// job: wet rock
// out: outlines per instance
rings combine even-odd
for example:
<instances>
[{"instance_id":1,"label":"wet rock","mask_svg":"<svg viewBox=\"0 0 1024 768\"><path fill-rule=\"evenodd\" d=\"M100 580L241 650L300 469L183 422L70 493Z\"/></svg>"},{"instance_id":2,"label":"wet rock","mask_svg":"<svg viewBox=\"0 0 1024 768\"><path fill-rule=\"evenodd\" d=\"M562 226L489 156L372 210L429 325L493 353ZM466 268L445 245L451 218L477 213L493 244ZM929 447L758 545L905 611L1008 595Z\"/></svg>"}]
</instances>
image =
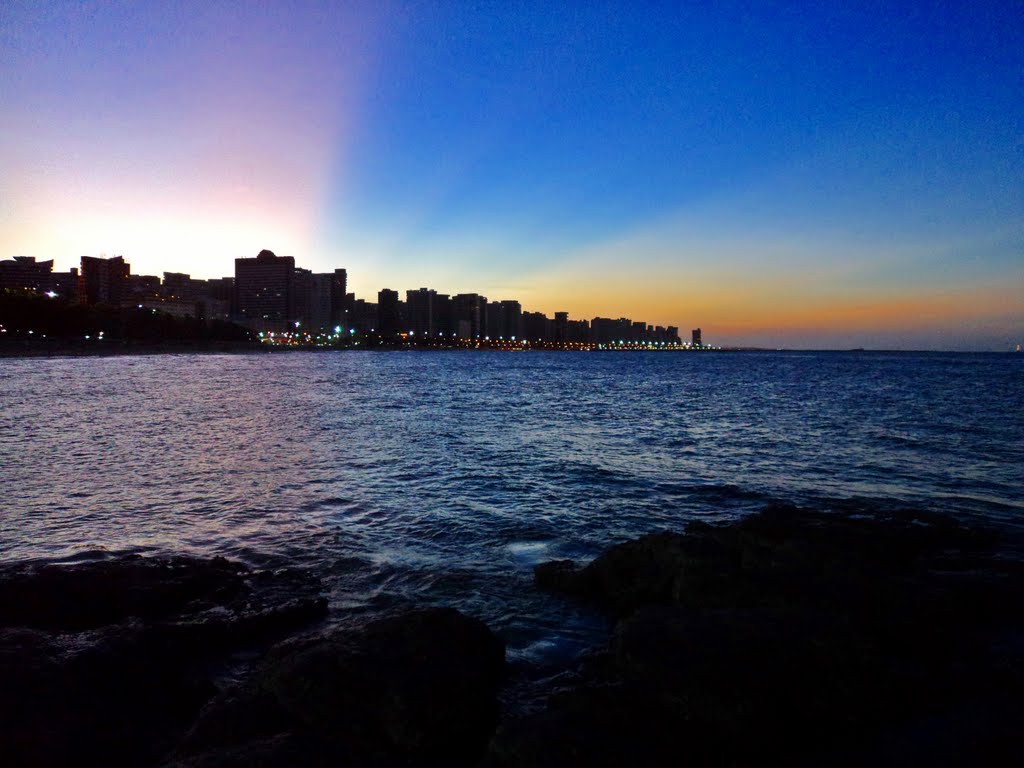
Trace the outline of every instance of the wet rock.
<instances>
[{"instance_id":1,"label":"wet rock","mask_svg":"<svg viewBox=\"0 0 1024 768\"><path fill-rule=\"evenodd\" d=\"M490 749L493 762L506 766L542 765L546 739L554 753L571 760L556 732L563 726L575 751L591 740L603 755L623 755L652 738L644 728L646 721L688 729L687 756L698 764L935 764L936 755L959 756L944 764L969 764L968 755L995 755L1007 744L1023 687L1024 573L1019 552L992 531L973 529L949 518L910 511L879 514L826 514L779 504L728 526L691 523L685 533L656 533L613 547L580 570L563 562L542 565L535 573L538 586L593 601L617 620L609 645L611 664L583 680L573 697L554 696L547 711L522 724L504 726ZM629 690L628 713L597 690ZM609 726L608 712L628 722L633 713L645 713L627 729ZM633 764L662 764L654 757L631 760ZM929 745L942 741L949 747L937 751Z\"/></svg>"},{"instance_id":2,"label":"wet rock","mask_svg":"<svg viewBox=\"0 0 1024 768\"><path fill-rule=\"evenodd\" d=\"M478 754L490 736L497 718L497 692L504 669L504 646L486 626L451 609L433 609L406 614L374 622L360 631L341 633L327 641L289 653L271 664L261 678L261 685L273 692L281 706L313 731L354 747L384 746L385 751L425 758L470 758Z\"/></svg>"},{"instance_id":3,"label":"wet rock","mask_svg":"<svg viewBox=\"0 0 1024 768\"><path fill-rule=\"evenodd\" d=\"M134 766L152 764L188 726L202 705L216 693L210 675L234 651L255 648L322 617L326 609L316 582L297 574L282 574L281 578L249 572L244 566L219 559L132 557L71 565L14 565L0 569L0 741L6 761L25 766L65 765L74 762Z\"/></svg>"},{"instance_id":4,"label":"wet rock","mask_svg":"<svg viewBox=\"0 0 1024 768\"><path fill-rule=\"evenodd\" d=\"M292 734L292 743L313 754L365 765L403 764L411 760L419 764L473 764L480 756L497 724L497 694L504 670L504 646L485 625L452 609L429 609L377 620L360 629L338 631L328 636L281 647L270 654L251 682L212 701L176 751L178 761L190 761L198 755L215 756L232 750L240 743L259 744L283 732Z\"/></svg>"},{"instance_id":5,"label":"wet rock","mask_svg":"<svg viewBox=\"0 0 1024 768\"><path fill-rule=\"evenodd\" d=\"M484 766L488 768L560 768L566 766L591 766L596 768L626 766L655 766L691 763L697 752L688 744L689 724L645 689L623 683L611 685L595 685L555 695L545 711L503 723L492 740Z\"/></svg>"},{"instance_id":6,"label":"wet rock","mask_svg":"<svg viewBox=\"0 0 1024 768\"><path fill-rule=\"evenodd\" d=\"M71 565L12 566L0 571L0 620L3 626L21 626L60 631L79 631L121 622L129 618L151 619L168 618L191 608L224 604L245 591L245 567L221 558L206 560L195 558L144 558L139 555Z\"/></svg>"}]
</instances>

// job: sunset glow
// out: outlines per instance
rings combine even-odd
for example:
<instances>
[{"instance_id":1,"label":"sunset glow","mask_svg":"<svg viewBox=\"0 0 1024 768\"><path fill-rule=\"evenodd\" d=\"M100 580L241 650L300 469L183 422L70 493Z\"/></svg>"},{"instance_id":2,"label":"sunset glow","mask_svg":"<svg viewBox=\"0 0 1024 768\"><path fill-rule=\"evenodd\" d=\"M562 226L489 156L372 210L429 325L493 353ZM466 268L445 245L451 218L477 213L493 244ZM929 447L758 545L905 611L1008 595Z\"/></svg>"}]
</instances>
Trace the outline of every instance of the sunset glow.
<instances>
[{"instance_id":1,"label":"sunset glow","mask_svg":"<svg viewBox=\"0 0 1024 768\"><path fill-rule=\"evenodd\" d=\"M265 7L228 3L95 4L3 3L0 20L0 258L29 254L66 270L84 255L123 255L137 274L185 271L203 279L231 275L234 259L268 248L316 271L345 267L357 297L422 286L521 301L525 309L588 319L599 314L703 330L708 341L731 345L1005 350L1024 339L1024 159L1019 148L1024 112L1024 20L1012 4L987 3L909 11L898 5L874 10L720 7L699 10L609 5L478 7L470 4L352 3L272 3Z\"/></svg>"}]
</instances>

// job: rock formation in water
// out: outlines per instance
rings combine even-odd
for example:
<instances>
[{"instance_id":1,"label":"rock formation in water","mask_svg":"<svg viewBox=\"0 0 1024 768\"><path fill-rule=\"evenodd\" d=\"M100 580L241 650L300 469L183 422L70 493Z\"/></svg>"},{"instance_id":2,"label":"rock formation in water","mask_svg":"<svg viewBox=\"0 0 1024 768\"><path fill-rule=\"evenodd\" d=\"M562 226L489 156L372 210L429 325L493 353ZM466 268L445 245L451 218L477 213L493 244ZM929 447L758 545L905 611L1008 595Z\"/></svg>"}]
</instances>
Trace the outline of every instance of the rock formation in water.
<instances>
[{"instance_id":1,"label":"rock formation in water","mask_svg":"<svg viewBox=\"0 0 1024 768\"><path fill-rule=\"evenodd\" d=\"M546 711L504 725L491 746L490 766L663 765L667 755L691 765L987 765L1015 747L1024 718L1024 614L1024 572L1019 556L1001 556L994 534L970 529L944 517L911 513L871 516L824 514L777 505L729 526L690 523L685 533L656 533L613 547L582 569L565 560L542 564L534 572L538 586L593 602L616 620L609 646L582 670L578 686L553 697Z\"/></svg>"}]
</instances>

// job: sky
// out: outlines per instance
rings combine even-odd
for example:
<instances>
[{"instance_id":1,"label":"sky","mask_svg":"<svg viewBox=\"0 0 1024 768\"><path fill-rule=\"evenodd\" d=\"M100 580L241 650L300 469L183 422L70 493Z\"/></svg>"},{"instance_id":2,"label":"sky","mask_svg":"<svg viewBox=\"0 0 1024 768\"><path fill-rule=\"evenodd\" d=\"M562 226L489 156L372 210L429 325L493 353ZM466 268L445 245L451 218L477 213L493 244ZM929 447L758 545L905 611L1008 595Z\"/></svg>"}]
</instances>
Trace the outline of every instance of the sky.
<instances>
[{"instance_id":1,"label":"sky","mask_svg":"<svg viewBox=\"0 0 1024 768\"><path fill-rule=\"evenodd\" d=\"M773 347L1004 350L1024 341L1024 2L615 2L217 2L58 2L0 1L0 258L30 254L66 271L84 255L123 255L138 275L180 270L202 278L233 275L233 259L268 248L318 272L344 267L357 297L374 300L379 289L431 288L521 301L524 309L579 318L620 317L689 329L702 326L706 343Z\"/></svg>"}]
</instances>

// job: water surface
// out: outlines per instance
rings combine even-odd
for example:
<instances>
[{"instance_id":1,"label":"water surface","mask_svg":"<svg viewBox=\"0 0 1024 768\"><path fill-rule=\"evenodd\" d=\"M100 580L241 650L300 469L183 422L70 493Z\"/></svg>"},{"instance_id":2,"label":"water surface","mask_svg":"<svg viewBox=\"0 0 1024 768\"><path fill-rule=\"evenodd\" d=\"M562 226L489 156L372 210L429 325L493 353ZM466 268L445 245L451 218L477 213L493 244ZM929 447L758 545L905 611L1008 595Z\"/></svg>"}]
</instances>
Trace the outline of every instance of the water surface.
<instances>
[{"instance_id":1,"label":"water surface","mask_svg":"<svg viewBox=\"0 0 1024 768\"><path fill-rule=\"evenodd\" d=\"M342 352L0 360L0 459L1 471L0 559L62 559L128 551L227 555L263 567L301 565L315 569L330 587L335 617L358 617L405 604L450 603L482 618L506 638L514 657L550 659L584 644L593 631L593 619L531 589L531 566L547 558L592 556L612 542L695 519L726 520L779 500L825 508L921 508L1017 527L1024 521L1024 357L1018 355L799 353L658 353Z\"/></svg>"}]
</instances>

